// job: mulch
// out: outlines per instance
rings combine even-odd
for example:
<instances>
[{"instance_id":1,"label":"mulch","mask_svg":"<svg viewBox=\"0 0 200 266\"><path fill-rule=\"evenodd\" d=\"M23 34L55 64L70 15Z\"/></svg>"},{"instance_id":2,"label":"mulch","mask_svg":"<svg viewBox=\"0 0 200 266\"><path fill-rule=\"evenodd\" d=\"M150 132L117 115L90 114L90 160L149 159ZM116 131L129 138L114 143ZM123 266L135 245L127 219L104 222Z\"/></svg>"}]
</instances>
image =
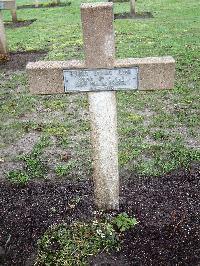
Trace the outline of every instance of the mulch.
<instances>
[{"instance_id":1,"label":"mulch","mask_svg":"<svg viewBox=\"0 0 200 266\"><path fill-rule=\"evenodd\" d=\"M52 8L61 7L70 6L71 4L71 2L63 2L61 3L57 3L59 4L55 3L40 4L36 7L34 4L29 4L17 6L17 9L27 9L32 8L30 9L35 8L35 9L42 8Z\"/></svg>"},{"instance_id":2,"label":"mulch","mask_svg":"<svg viewBox=\"0 0 200 266\"><path fill-rule=\"evenodd\" d=\"M140 177L130 174L125 177L121 177L121 183L120 202L121 200L120 212L124 211L131 215L135 216L140 223L134 228L125 233L121 250L110 254L101 253L97 256L90 259L90 265L182 265L195 266L200 265L200 196L199 188L200 174L200 164L194 163L186 169L181 168L159 177ZM66 180L64 181L33 181L24 187L20 187L12 185L5 181L0 183L0 260L0 265L15 265L24 266L33 265L34 258L36 253L38 239L50 225L63 222L70 223L76 220L84 220L91 219L94 215L95 208L93 202L93 188L90 181L74 181ZM79 202L71 209L73 201Z\"/></svg>"},{"instance_id":3,"label":"mulch","mask_svg":"<svg viewBox=\"0 0 200 266\"><path fill-rule=\"evenodd\" d=\"M0 70L4 70L2 71L9 70L15 71L20 70L25 70L26 66L28 62L35 62L39 60L42 60L48 52L41 50L43 51L39 51L21 52L9 53L7 59L9 60L4 60L0 61Z\"/></svg>"},{"instance_id":4,"label":"mulch","mask_svg":"<svg viewBox=\"0 0 200 266\"><path fill-rule=\"evenodd\" d=\"M114 19L148 19L153 18L153 16L151 12L147 12L137 13L133 16L130 15L130 13L124 12L125 13L120 13L114 14Z\"/></svg>"},{"instance_id":5,"label":"mulch","mask_svg":"<svg viewBox=\"0 0 200 266\"><path fill-rule=\"evenodd\" d=\"M5 27L8 28L15 28L26 27L30 25L38 19L32 19L30 20L20 20L16 22L12 22L8 21L4 22Z\"/></svg>"}]
</instances>

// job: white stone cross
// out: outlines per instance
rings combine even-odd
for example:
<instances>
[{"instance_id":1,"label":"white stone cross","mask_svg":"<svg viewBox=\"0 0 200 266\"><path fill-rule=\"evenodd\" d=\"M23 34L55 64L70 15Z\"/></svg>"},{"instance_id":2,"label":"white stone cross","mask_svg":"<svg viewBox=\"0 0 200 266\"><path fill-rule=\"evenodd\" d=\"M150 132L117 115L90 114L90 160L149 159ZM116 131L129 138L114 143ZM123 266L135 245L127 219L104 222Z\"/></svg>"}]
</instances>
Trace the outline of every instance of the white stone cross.
<instances>
[{"instance_id":1,"label":"white stone cross","mask_svg":"<svg viewBox=\"0 0 200 266\"><path fill-rule=\"evenodd\" d=\"M12 21L14 23L18 22L17 21L17 15L16 8L17 10L16 0L0 0L0 10L9 10L11 11Z\"/></svg>"},{"instance_id":2,"label":"white stone cross","mask_svg":"<svg viewBox=\"0 0 200 266\"><path fill-rule=\"evenodd\" d=\"M7 52L7 45L5 31L3 20L2 15L0 10L0 60L2 60L6 59L8 55Z\"/></svg>"},{"instance_id":3,"label":"white stone cross","mask_svg":"<svg viewBox=\"0 0 200 266\"><path fill-rule=\"evenodd\" d=\"M92 130L91 134L93 147L94 182L95 188L95 202L99 209L119 209L119 188L118 155L117 121L116 98L116 94L115 90L122 88L123 90L128 89L148 90L173 88L174 84L175 60L171 57L143 58L115 60L115 47L113 27L113 5L109 2L105 3L81 4L81 13L83 34L85 55L85 62L75 60L69 61L48 62L42 61L32 63L28 63L27 68L31 93L37 94L53 94L64 93L70 91L88 91L89 109L91 120Z\"/></svg>"}]
</instances>

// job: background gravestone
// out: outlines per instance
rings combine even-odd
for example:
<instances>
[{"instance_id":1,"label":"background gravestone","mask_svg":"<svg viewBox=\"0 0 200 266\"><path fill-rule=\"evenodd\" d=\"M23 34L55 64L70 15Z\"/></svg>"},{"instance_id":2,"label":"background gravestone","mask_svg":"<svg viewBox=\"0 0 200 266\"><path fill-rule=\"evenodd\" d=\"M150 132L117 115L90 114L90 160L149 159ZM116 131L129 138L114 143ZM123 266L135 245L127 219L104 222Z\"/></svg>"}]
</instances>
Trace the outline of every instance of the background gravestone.
<instances>
[{"instance_id":1,"label":"background gravestone","mask_svg":"<svg viewBox=\"0 0 200 266\"><path fill-rule=\"evenodd\" d=\"M17 15L16 8L17 10L16 0L0 0L0 10L9 10L11 11L12 21L14 23L18 22L17 21Z\"/></svg>"},{"instance_id":2,"label":"background gravestone","mask_svg":"<svg viewBox=\"0 0 200 266\"><path fill-rule=\"evenodd\" d=\"M6 39L5 30L4 26L3 19L1 11L0 12L0 60L8 59L7 58L8 54L7 53L7 46Z\"/></svg>"}]
</instances>

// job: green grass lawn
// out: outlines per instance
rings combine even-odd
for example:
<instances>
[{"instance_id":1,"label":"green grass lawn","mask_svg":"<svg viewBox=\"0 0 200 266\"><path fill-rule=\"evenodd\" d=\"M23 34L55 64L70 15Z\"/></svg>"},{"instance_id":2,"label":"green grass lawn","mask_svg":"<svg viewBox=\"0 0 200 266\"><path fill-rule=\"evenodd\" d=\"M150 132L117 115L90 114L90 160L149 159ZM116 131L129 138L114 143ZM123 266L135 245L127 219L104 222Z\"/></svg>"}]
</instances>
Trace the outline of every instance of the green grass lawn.
<instances>
[{"instance_id":1,"label":"green grass lawn","mask_svg":"<svg viewBox=\"0 0 200 266\"><path fill-rule=\"evenodd\" d=\"M118 104L119 159L121 176L125 177L130 171L142 175L159 175L181 166L185 167L192 162L200 160L199 145L199 117L200 49L199 41L200 35L200 6L198 0L154 0L137 0L137 12L151 12L155 18L142 20L118 20L114 21L117 58L158 56L171 55L176 59L176 76L175 89L168 91L142 92L117 92ZM33 96L29 93L26 74L25 70L21 71L9 71L0 69L0 95L1 99L0 114L0 163L3 167L0 171L0 178L8 176L12 180L35 178L71 178L84 179L89 177L92 172L91 157L91 148L89 136L90 128L88 111L87 94L47 96ZM80 1L72 1L70 6L54 8L26 9L19 9L17 13L20 20L38 19L28 27L6 29L9 49L11 52L48 50L45 60L84 59L80 14ZM115 3L114 8L116 13L129 11L129 3ZM5 21L11 21L10 11L3 11ZM20 0L16 4L21 5L31 2Z\"/></svg>"}]
</instances>

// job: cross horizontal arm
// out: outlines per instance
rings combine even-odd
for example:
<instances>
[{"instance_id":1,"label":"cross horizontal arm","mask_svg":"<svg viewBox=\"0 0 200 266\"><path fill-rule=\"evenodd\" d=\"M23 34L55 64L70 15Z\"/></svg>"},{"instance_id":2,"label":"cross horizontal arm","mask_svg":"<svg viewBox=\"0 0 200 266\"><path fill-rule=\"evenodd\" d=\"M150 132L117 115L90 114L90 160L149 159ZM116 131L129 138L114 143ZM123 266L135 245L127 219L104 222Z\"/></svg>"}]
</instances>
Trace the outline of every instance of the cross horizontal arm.
<instances>
[{"instance_id":1,"label":"cross horizontal arm","mask_svg":"<svg viewBox=\"0 0 200 266\"><path fill-rule=\"evenodd\" d=\"M122 67L126 68L133 67L138 67L139 72L138 75L138 89L141 90L169 89L173 88L174 84L175 62L174 58L170 57L155 57L122 59L116 60L114 64L116 68ZM59 61L51 62L45 61L31 62L27 64L27 72L28 74L31 93L38 94L53 94L64 93L64 85L63 70L80 69L86 68L84 62L73 60L71 61Z\"/></svg>"},{"instance_id":2,"label":"cross horizontal arm","mask_svg":"<svg viewBox=\"0 0 200 266\"><path fill-rule=\"evenodd\" d=\"M0 0L0 10L5 9L5 10L9 10L16 9L16 1L10 0Z\"/></svg>"}]
</instances>

